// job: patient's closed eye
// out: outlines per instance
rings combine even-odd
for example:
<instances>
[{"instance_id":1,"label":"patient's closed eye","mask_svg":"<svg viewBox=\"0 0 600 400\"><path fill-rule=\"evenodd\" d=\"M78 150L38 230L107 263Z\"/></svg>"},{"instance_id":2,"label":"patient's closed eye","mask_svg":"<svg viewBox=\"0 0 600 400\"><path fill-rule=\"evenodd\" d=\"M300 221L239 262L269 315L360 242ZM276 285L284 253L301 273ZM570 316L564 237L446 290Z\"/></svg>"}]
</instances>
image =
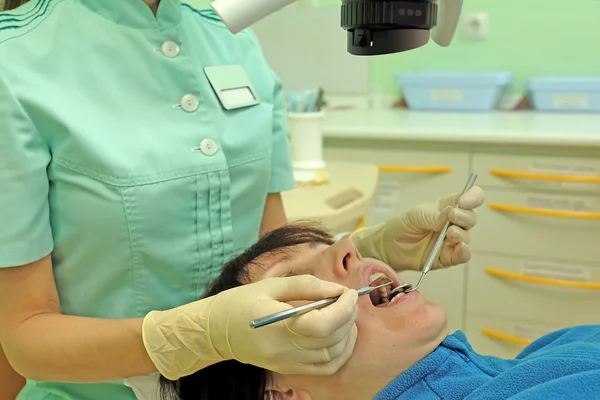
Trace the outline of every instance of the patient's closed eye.
<instances>
[{"instance_id":1,"label":"patient's closed eye","mask_svg":"<svg viewBox=\"0 0 600 400\"><path fill-rule=\"evenodd\" d=\"M278 277L289 277L303 275L312 275L313 273L311 270L307 269L290 269L286 271L285 271L278 275Z\"/></svg>"},{"instance_id":2,"label":"patient's closed eye","mask_svg":"<svg viewBox=\"0 0 600 400\"><path fill-rule=\"evenodd\" d=\"M288 400L293 398L294 396L294 392L293 390L289 390L285 392L278 390L269 390L265 392L264 396L264 400Z\"/></svg>"}]
</instances>

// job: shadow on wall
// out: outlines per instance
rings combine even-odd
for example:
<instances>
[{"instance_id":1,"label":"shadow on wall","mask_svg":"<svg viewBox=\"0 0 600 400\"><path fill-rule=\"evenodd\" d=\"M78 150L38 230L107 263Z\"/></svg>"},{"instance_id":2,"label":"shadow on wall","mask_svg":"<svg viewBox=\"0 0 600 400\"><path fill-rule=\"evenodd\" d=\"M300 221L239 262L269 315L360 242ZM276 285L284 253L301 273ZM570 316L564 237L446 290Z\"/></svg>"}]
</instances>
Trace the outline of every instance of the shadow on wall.
<instances>
[{"instance_id":1,"label":"shadow on wall","mask_svg":"<svg viewBox=\"0 0 600 400\"><path fill-rule=\"evenodd\" d=\"M210 7L211 0L184 0L183 2L188 4L195 8L201 9Z\"/></svg>"}]
</instances>

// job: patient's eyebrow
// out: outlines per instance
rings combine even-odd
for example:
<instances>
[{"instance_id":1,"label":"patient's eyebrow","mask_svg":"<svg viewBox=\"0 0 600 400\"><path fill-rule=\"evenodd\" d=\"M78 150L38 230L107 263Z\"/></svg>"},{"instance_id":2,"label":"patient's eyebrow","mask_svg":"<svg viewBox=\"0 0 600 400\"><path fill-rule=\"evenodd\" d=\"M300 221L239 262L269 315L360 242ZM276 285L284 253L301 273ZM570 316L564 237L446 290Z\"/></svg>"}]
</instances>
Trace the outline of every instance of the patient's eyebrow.
<instances>
[{"instance_id":1,"label":"patient's eyebrow","mask_svg":"<svg viewBox=\"0 0 600 400\"><path fill-rule=\"evenodd\" d=\"M276 277L288 277L300 275L311 274L312 270L309 268L303 268L299 269L296 269L284 271L277 275ZM285 263L292 259L296 255L297 255L299 251L292 252L288 252L283 255L278 259L277 263ZM318 241L312 241L307 243L309 247L309 249L313 250L319 246L324 244L326 244Z\"/></svg>"},{"instance_id":2,"label":"patient's eyebrow","mask_svg":"<svg viewBox=\"0 0 600 400\"><path fill-rule=\"evenodd\" d=\"M300 252L300 250L296 250L294 251L282 252L282 253L279 258L278 257L277 263L283 263L287 262ZM326 244L324 243L316 241L306 242L310 250L313 250L315 249L320 245Z\"/></svg>"}]
</instances>

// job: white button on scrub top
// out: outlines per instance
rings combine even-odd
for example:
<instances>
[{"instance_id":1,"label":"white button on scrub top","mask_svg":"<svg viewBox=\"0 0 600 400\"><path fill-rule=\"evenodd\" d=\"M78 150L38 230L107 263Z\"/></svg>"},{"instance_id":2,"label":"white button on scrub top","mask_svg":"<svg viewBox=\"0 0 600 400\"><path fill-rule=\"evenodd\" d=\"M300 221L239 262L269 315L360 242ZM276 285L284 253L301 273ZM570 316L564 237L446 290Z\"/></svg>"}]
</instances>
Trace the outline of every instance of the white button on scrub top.
<instances>
[{"instance_id":1,"label":"white button on scrub top","mask_svg":"<svg viewBox=\"0 0 600 400\"><path fill-rule=\"evenodd\" d=\"M174 58L178 56L179 52L179 47L175 42L171 41L167 41L162 44L161 49L161 53L165 56L169 58Z\"/></svg>"},{"instance_id":2,"label":"white button on scrub top","mask_svg":"<svg viewBox=\"0 0 600 400\"><path fill-rule=\"evenodd\" d=\"M197 109L199 104L198 99L194 96L190 94L185 94L187 95L184 95L181 101L181 106L184 111L189 112L193 112Z\"/></svg>"},{"instance_id":3,"label":"white button on scrub top","mask_svg":"<svg viewBox=\"0 0 600 400\"><path fill-rule=\"evenodd\" d=\"M201 141L199 149L205 155L210 156L214 155L217 151L218 147L215 141L209 138L206 138Z\"/></svg>"}]
</instances>

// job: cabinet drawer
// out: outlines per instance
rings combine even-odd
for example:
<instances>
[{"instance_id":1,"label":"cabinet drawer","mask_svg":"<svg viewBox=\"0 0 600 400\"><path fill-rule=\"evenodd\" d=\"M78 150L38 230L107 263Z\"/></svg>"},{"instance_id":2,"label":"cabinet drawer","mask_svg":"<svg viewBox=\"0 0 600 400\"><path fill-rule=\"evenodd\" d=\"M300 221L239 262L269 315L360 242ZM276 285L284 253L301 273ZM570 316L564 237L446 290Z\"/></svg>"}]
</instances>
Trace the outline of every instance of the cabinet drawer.
<instances>
[{"instance_id":1,"label":"cabinet drawer","mask_svg":"<svg viewBox=\"0 0 600 400\"><path fill-rule=\"evenodd\" d=\"M466 326L465 333L469 342L477 353L484 355L490 355L506 359L510 359L514 358L531 342L547 334L562 328L563 327L550 325L533 323L508 319L493 318L476 316L469 314L466 320Z\"/></svg>"},{"instance_id":2,"label":"cabinet drawer","mask_svg":"<svg viewBox=\"0 0 600 400\"><path fill-rule=\"evenodd\" d=\"M374 143L365 140L361 145L342 147L325 147L324 152L325 160L361 162L374 164L380 166L380 172L377 192L373 207L367 216L367 225L373 225L384 221L396 213L425 202L433 202L442 196L460 191L464 186L469 174L469 155L465 152L449 152L424 149L402 150L401 145L397 148L368 147Z\"/></svg>"},{"instance_id":3,"label":"cabinet drawer","mask_svg":"<svg viewBox=\"0 0 600 400\"><path fill-rule=\"evenodd\" d=\"M600 258L600 197L596 195L566 195L500 190L486 190L486 202L478 211L478 225L473 232L471 246L472 250L496 253L509 253L514 255L547 259L579 260L585 262L596 263Z\"/></svg>"},{"instance_id":4,"label":"cabinet drawer","mask_svg":"<svg viewBox=\"0 0 600 400\"><path fill-rule=\"evenodd\" d=\"M542 189L548 189L560 191L577 191L593 193L600 193L600 157L558 157L500 154L492 154L476 153L473 157L473 171L479 174L478 184L485 188L495 188Z\"/></svg>"},{"instance_id":5,"label":"cabinet drawer","mask_svg":"<svg viewBox=\"0 0 600 400\"><path fill-rule=\"evenodd\" d=\"M449 326L451 330L460 330L464 329L463 319L464 307L464 297L463 295L465 287L465 266L461 265L450 268L441 270L435 270L428 273L419 290L420 293L427 299L443 307L447 313ZM421 272L411 271L399 273L400 278L404 281L416 285Z\"/></svg>"},{"instance_id":6,"label":"cabinet drawer","mask_svg":"<svg viewBox=\"0 0 600 400\"><path fill-rule=\"evenodd\" d=\"M473 258L469 264L467 290L467 310L469 314L485 315L541 322L563 327L577 325L600 324L600 267L596 265L583 265L578 263L537 261L489 255L474 254Z\"/></svg>"}]
</instances>

